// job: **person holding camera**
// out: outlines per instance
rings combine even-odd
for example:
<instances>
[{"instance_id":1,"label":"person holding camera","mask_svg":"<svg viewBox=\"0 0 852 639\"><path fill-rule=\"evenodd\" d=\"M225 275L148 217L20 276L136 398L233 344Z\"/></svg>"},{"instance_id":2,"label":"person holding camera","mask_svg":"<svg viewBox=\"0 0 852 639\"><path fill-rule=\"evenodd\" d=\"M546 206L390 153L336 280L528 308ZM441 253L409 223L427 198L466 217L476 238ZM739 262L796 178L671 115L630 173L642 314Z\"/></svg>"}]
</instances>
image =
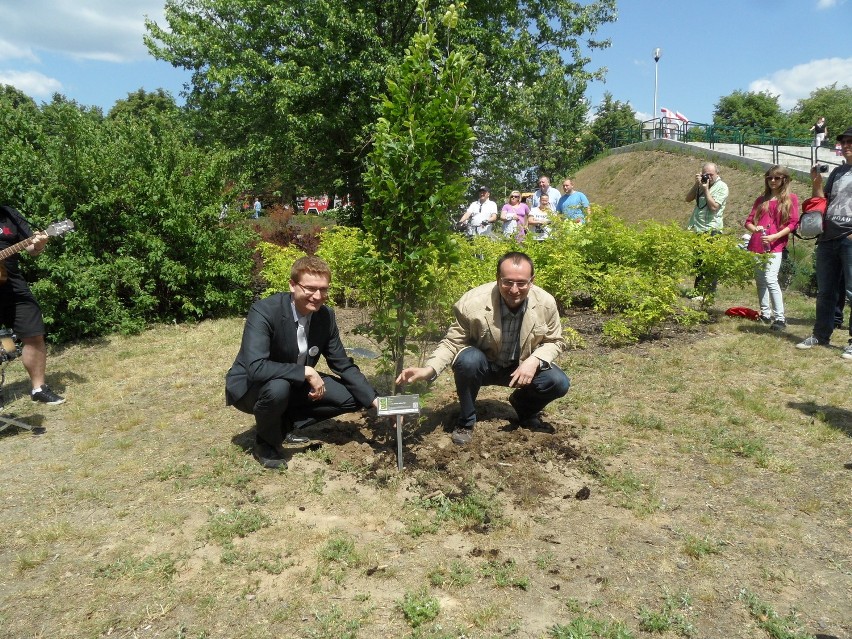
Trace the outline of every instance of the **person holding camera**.
<instances>
[{"instance_id":1,"label":"person holding camera","mask_svg":"<svg viewBox=\"0 0 852 639\"><path fill-rule=\"evenodd\" d=\"M770 329L782 332L786 327L782 290L778 280L783 251L787 244L789 236L797 227L799 218L799 204L797 195L790 192L791 176L789 170L779 165L774 165L765 172L765 193L756 199L744 225L746 229L752 233L747 249L754 253L767 255L765 262L758 262L755 267L755 276L760 307L760 320L765 323L771 323Z\"/></svg>"},{"instance_id":2,"label":"person holding camera","mask_svg":"<svg viewBox=\"0 0 852 639\"><path fill-rule=\"evenodd\" d=\"M528 217L528 228L530 232L530 237L537 241L542 241L550 238L552 215L555 213L551 205L549 195L546 193L539 198L539 205L532 209Z\"/></svg>"},{"instance_id":3,"label":"person holding camera","mask_svg":"<svg viewBox=\"0 0 852 639\"><path fill-rule=\"evenodd\" d=\"M468 236L483 235L490 234L492 229L492 225L497 219L498 213L496 203L490 200L490 191L487 186L481 185L478 190L479 198L471 203L467 210L459 221L459 226L467 225L467 232Z\"/></svg>"},{"instance_id":4,"label":"person holding camera","mask_svg":"<svg viewBox=\"0 0 852 639\"><path fill-rule=\"evenodd\" d=\"M711 237L720 234L723 228L723 216L725 207L729 194L729 188L719 174L718 168L712 161L703 165L700 173L696 173L694 182L686 194L686 202L696 202L686 228L696 233L709 233ZM698 264L698 274L695 280L694 288L699 289L705 278L701 271L701 265ZM707 288L709 293L715 293L717 285L715 278Z\"/></svg>"},{"instance_id":5,"label":"person holding camera","mask_svg":"<svg viewBox=\"0 0 852 639\"><path fill-rule=\"evenodd\" d=\"M817 165L811 168L812 197L826 198L827 204L823 222L823 233L817 238L816 257L816 274L818 290L816 305L816 318L811 336L795 346L800 349L809 349L817 345L828 346L835 326L835 311L839 294L843 294L852 304L852 222L852 126L836 137L846 163L832 170L824 186L821 167ZM841 355L845 359L852 359L852 338ZM839 290L841 279L845 290Z\"/></svg>"}]
</instances>

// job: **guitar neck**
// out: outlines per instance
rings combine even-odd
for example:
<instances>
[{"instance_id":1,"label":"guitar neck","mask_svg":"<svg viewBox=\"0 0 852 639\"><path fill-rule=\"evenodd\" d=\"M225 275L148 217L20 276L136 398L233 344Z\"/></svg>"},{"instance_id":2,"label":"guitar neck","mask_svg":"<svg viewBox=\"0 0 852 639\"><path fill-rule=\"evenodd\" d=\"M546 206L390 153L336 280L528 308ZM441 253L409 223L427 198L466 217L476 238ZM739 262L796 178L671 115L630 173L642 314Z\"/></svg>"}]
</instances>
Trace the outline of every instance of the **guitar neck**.
<instances>
[{"instance_id":1,"label":"guitar neck","mask_svg":"<svg viewBox=\"0 0 852 639\"><path fill-rule=\"evenodd\" d=\"M0 260L4 260L9 257L25 249L35 241L33 237L24 240L6 248L0 251Z\"/></svg>"}]
</instances>

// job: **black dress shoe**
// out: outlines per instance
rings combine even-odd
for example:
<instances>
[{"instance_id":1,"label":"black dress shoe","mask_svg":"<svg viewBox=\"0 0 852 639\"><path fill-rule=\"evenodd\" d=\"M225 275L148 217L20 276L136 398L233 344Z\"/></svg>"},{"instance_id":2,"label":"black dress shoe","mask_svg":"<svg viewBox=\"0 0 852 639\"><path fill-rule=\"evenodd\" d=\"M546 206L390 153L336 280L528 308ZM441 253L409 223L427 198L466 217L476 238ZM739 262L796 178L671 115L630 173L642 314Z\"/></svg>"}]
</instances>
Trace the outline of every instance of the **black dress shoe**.
<instances>
[{"instance_id":1,"label":"black dress shoe","mask_svg":"<svg viewBox=\"0 0 852 639\"><path fill-rule=\"evenodd\" d=\"M518 399L514 393L508 397L510 403L517 413L520 427L526 429L536 432L549 433L554 433L555 429L551 426L543 423L537 415L531 415L525 416L521 408Z\"/></svg>"},{"instance_id":2,"label":"black dress shoe","mask_svg":"<svg viewBox=\"0 0 852 639\"><path fill-rule=\"evenodd\" d=\"M253 457L265 468L270 469L287 468L287 463L285 459L285 454L281 447L273 447L261 441L257 441L253 448Z\"/></svg>"},{"instance_id":3,"label":"black dress shoe","mask_svg":"<svg viewBox=\"0 0 852 639\"><path fill-rule=\"evenodd\" d=\"M543 423L537 416L533 416L520 420L520 427L534 432L547 433L551 434L555 433L555 429L551 425Z\"/></svg>"},{"instance_id":4,"label":"black dress shoe","mask_svg":"<svg viewBox=\"0 0 852 639\"><path fill-rule=\"evenodd\" d=\"M288 432L284 440L286 444L304 444L309 442L311 438L302 435L298 435L292 432Z\"/></svg>"}]
</instances>

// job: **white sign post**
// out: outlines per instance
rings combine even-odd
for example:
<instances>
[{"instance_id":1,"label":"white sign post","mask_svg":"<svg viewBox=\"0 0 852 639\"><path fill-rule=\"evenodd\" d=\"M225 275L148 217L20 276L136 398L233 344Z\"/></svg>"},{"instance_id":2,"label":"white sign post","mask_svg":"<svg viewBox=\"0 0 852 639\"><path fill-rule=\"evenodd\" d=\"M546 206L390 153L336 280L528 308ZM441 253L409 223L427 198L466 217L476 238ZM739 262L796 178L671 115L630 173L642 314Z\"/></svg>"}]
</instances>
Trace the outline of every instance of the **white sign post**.
<instances>
[{"instance_id":1,"label":"white sign post","mask_svg":"<svg viewBox=\"0 0 852 639\"><path fill-rule=\"evenodd\" d=\"M403 456L402 445L403 437L402 428L404 415L409 414L419 414L420 410L419 399L419 395L399 395L395 396L378 397L378 404L377 415L396 416L398 464L398 469L402 471L403 465Z\"/></svg>"}]
</instances>

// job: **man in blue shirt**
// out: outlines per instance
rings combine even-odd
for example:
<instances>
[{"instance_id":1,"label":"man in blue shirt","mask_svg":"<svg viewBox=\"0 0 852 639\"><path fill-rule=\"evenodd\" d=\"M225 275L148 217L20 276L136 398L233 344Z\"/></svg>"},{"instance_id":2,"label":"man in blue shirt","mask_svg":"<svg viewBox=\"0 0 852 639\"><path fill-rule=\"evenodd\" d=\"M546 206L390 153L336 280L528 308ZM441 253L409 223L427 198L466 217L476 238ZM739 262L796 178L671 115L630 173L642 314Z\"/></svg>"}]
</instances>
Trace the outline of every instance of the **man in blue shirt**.
<instances>
[{"instance_id":1,"label":"man in blue shirt","mask_svg":"<svg viewBox=\"0 0 852 639\"><path fill-rule=\"evenodd\" d=\"M581 192L574 190L572 179L566 178L562 185L564 193L559 199L557 205L556 210L569 219L581 224L585 222L586 215L590 213L590 204L588 198Z\"/></svg>"},{"instance_id":2,"label":"man in blue shirt","mask_svg":"<svg viewBox=\"0 0 852 639\"><path fill-rule=\"evenodd\" d=\"M549 177L545 175L539 176L538 184L539 188L533 193L532 202L532 208L540 207L540 199L543 194L548 194L551 207L558 201L560 194L557 189L550 185Z\"/></svg>"}]
</instances>

